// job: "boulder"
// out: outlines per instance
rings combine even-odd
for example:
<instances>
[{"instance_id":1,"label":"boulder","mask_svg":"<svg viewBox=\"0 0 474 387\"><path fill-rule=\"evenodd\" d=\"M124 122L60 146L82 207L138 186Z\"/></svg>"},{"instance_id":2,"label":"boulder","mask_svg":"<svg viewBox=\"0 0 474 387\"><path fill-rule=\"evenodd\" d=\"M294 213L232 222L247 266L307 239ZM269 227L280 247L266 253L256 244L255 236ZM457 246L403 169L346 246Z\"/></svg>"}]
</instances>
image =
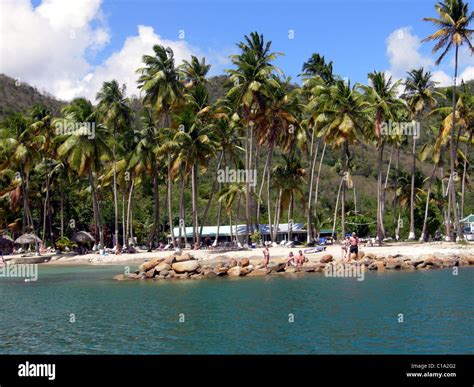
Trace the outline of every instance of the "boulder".
<instances>
[{"instance_id":1,"label":"boulder","mask_svg":"<svg viewBox=\"0 0 474 387\"><path fill-rule=\"evenodd\" d=\"M322 256L320 260L321 263L328 263L333 261L334 260L332 255L330 254L326 254Z\"/></svg>"},{"instance_id":2,"label":"boulder","mask_svg":"<svg viewBox=\"0 0 474 387\"><path fill-rule=\"evenodd\" d=\"M123 274L120 274L115 276L114 275L113 279L119 281L123 281L131 279Z\"/></svg>"},{"instance_id":3,"label":"boulder","mask_svg":"<svg viewBox=\"0 0 474 387\"><path fill-rule=\"evenodd\" d=\"M219 268L218 267L216 274L219 276L225 276L227 273L229 269L227 267L223 266Z\"/></svg>"},{"instance_id":4,"label":"boulder","mask_svg":"<svg viewBox=\"0 0 474 387\"><path fill-rule=\"evenodd\" d=\"M378 270L378 267L376 262L371 263L368 267L368 270Z\"/></svg>"},{"instance_id":5,"label":"boulder","mask_svg":"<svg viewBox=\"0 0 474 387\"><path fill-rule=\"evenodd\" d=\"M196 259L188 253L183 253L178 255L179 254L174 255L176 262L182 262Z\"/></svg>"},{"instance_id":6,"label":"boulder","mask_svg":"<svg viewBox=\"0 0 474 387\"><path fill-rule=\"evenodd\" d=\"M165 277L169 275L169 270L165 270L167 269L159 271L159 275Z\"/></svg>"},{"instance_id":7,"label":"boulder","mask_svg":"<svg viewBox=\"0 0 474 387\"><path fill-rule=\"evenodd\" d=\"M376 255L376 260L381 261L385 260L386 258L384 256L378 255L377 257Z\"/></svg>"},{"instance_id":8,"label":"boulder","mask_svg":"<svg viewBox=\"0 0 474 387\"><path fill-rule=\"evenodd\" d=\"M295 267L287 267L285 270L286 273L295 273L297 272L297 268Z\"/></svg>"},{"instance_id":9,"label":"boulder","mask_svg":"<svg viewBox=\"0 0 474 387\"><path fill-rule=\"evenodd\" d=\"M177 273L187 273L196 271L199 267L200 266L198 261L196 260L187 260L189 261L177 262L172 265L172 269Z\"/></svg>"},{"instance_id":10,"label":"boulder","mask_svg":"<svg viewBox=\"0 0 474 387\"><path fill-rule=\"evenodd\" d=\"M143 263L139 266L140 271L145 272L146 272L153 268L163 261L163 259L159 258L154 258L150 260Z\"/></svg>"},{"instance_id":11,"label":"boulder","mask_svg":"<svg viewBox=\"0 0 474 387\"><path fill-rule=\"evenodd\" d=\"M153 278L155 275L155 269L154 267L149 270L145 272L145 276L148 278Z\"/></svg>"},{"instance_id":12,"label":"boulder","mask_svg":"<svg viewBox=\"0 0 474 387\"><path fill-rule=\"evenodd\" d=\"M365 257L365 253L363 251L359 251L357 255L357 259L360 260Z\"/></svg>"},{"instance_id":13,"label":"boulder","mask_svg":"<svg viewBox=\"0 0 474 387\"><path fill-rule=\"evenodd\" d=\"M171 265L165 262L162 262L156 266L155 267L155 271L158 272L165 271L163 270L169 271L171 269Z\"/></svg>"},{"instance_id":14,"label":"boulder","mask_svg":"<svg viewBox=\"0 0 474 387\"><path fill-rule=\"evenodd\" d=\"M364 256L365 258L376 259L376 255L372 253L368 252L370 253L365 253Z\"/></svg>"},{"instance_id":15,"label":"boulder","mask_svg":"<svg viewBox=\"0 0 474 387\"><path fill-rule=\"evenodd\" d=\"M230 268L237 266L237 261L233 258L231 259L230 259L227 265Z\"/></svg>"},{"instance_id":16,"label":"boulder","mask_svg":"<svg viewBox=\"0 0 474 387\"><path fill-rule=\"evenodd\" d=\"M217 277L217 274L215 272L211 271L207 272L205 276L207 277L205 278L213 278Z\"/></svg>"},{"instance_id":17,"label":"boulder","mask_svg":"<svg viewBox=\"0 0 474 387\"><path fill-rule=\"evenodd\" d=\"M250 262L248 258L242 258L240 261L240 266L244 267L249 266Z\"/></svg>"},{"instance_id":18,"label":"boulder","mask_svg":"<svg viewBox=\"0 0 474 387\"><path fill-rule=\"evenodd\" d=\"M265 276L267 274L267 270L265 269L255 269L247 275L248 277L259 276Z\"/></svg>"},{"instance_id":19,"label":"boulder","mask_svg":"<svg viewBox=\"0 0 474 387\"><path fill-rule=\"evenodd\" d=\"M174 278L179 279L185 279L189 278L189 274L187 273L182 273L178 274L175 274Z\"/></svg>"},{"instance_id":20,"label":"boulder","mask_svg":"<svg viewBox=\"0 0 474 387\"><path fill-rule=\"evenodd\" d=\"M190 277L192 279L202 279L203 277L203 275L199 273L193 273L195 274L191 274Z\"/></svg>"},{"instance_id":21,"label":"boulder","mask_svg":"<svg viewBox=\"0 0 474 387\"><path fill-rule=\"evenodd\" d=\"M170 256L164 259L164 262L170 265L171 265L176 262L176 259L174 255L172 256Z\"/></svg>"},{"instance_id":22,"label":"boulder","mask_svg":"<svg viewBox=\"0 0 474 387\"><path fill-rule=\"evenodd\" d=\"M273 264L268 266L267 269L267 274L274 273L283 272L285 269L286 264L284 263L281 263L277 264Z\"/></svg>"},{"instance_id":23,"label":"boulder","mask_svg":"<svg viewBox=\"0 0 474 387\"><path fill-rule=\"evenodd\" d=\"M237 277L246 274L242 274L244 270L239 266L233 266L235 267L231 267L227 272L227 275L233 277Z\"/></svg>"},{"instance_id":24,"label":"boulder","mask_svg":"<svg viewBox=\"0 0 474 387\"><path fill-rule=\"evenodd\" d=\"M387 258L386 262L385 263L385 267L387 270L396 269L400 269L403 263L403 261L399 259L393 258Z\"/></svg>"}]
</instances>

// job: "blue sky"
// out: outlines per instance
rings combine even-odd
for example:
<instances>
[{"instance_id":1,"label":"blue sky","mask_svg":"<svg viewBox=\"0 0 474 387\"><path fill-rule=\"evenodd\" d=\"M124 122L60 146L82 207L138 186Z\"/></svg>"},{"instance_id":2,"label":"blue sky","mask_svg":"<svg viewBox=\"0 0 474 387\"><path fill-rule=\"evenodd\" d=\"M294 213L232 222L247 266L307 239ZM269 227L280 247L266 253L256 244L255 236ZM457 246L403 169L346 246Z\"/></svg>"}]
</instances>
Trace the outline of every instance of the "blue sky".
<instances>
[{"instance_id":1,"label":"blue sky","mask_svg":"<svg viewBox=\"0 0 474 387\"><path fill-rule=\"evenodd\" d=\"M0 8L4 23L0 23L0 36L6 35L7 39L0 39L0 72L33 84L66 100L81 95L93 99L101 83L112 78L127 84L130 93L136 93L136 68L140 66L141 55L150 53L153 44L169 45L175 52L178 63L192 54L205 57L212 66L211 75L222 74L231 64L228 55L237 51L236 43L252 31L262 32L267 40L272 40L272 49L285 54L276 61L282 70L296 81L302 65L313 53L318 52L334 62L334 72L355 82L366 83L367 73L374 70L386 71L395 78L401 78L412 68L423 66L435 73L435 79L444 85L450 84L453 71L451 54L440 67L434 65L435 56L431 54L432 44L420 44L420 40L434 31L434 27L421 19L427 16L436 16L433 0L347 0L283 1L279 0L205 1L178 0L174 1L135 0L0 0ZM466 80L474 78L474 58L468 55L466 50L461 50L460 73ZM184 39L179 38L184 31Z\"/></svg>"},{"instance_id":2,"label":"blue sky","mask_svg":"<svg viewBox=\"0 0 474 387\"><path fill-rule=\"evenodd\" d=\"M418 36L425 37L433 30L429 23L423 22L421 17L434 15L433 0L396 1L392 0L366 1L343 0L333 1L324 0L308 1L190 1L140 1L107 0L103 7L112 31L110 46L94 59L98 62L121 45L126 37L135 33L137 24L152 25L157 33L167 39L178 39L179 30L184 30L186 40L193 46L227 53L235 50L235 44L251 31L261 31L267 39L272 40L272 49L286 54L277 61L285 73L295 78L301 70L302 63L315 51L334 61L335 71L356 81L365 82L368 71L387 69L389 65L386 53L386 38L396 29L410 25ZM432 46L427 45L421 50L428 55ZM220 73L225 66L215 66L214 73ZM289 30L294 30L294 39L289 38Z\"/></svg>"}]
</instances>

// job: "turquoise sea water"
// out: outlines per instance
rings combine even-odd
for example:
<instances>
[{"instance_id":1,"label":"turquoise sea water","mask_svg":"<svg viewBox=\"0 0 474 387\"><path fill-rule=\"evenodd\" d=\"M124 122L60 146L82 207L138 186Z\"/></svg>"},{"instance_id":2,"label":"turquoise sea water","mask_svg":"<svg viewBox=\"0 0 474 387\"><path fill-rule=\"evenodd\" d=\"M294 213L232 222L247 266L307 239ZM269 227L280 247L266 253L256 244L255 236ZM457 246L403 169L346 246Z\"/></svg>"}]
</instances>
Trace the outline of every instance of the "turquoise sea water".
<instances>
[{"instance_id":1,"label":"turquoise sea water","mask_svg":"<svg viewBox=\"0 0 474 387\"><path fill-rule=\"evenodd\" d=\"M40 266L38 281L26 282L22 279L0 278L0 354L275 354L321 354L474 353L474 268L460 268L459 276L453 276L451 270L438 270L419 272L366 273L365 280L360 282L353 278L327 278L320 274L307 274L299 277L277 276L254 278L154 282L150 281L116 282L111 277L123 271L123 267L56 267Z\"/></svg>"}]
</instances>

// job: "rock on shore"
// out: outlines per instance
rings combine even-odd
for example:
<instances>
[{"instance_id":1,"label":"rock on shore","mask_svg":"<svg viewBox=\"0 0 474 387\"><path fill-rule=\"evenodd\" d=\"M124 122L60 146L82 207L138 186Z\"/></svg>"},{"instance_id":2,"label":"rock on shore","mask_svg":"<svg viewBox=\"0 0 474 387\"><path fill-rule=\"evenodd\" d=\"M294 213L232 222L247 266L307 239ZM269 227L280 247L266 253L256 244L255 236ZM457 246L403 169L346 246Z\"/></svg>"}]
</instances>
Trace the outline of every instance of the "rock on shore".
<instances>
[{"instance_id":1,"label":"rock on shore","mask_svg":"<svg viewBox=\"0 0 474 387\"><path fill-rule=\"evenodd\" d=\"M176 253L166 258L153 258L141 264L136 272L129 274L119 274L113 278L118 281L151 279L155 280L176 279L195 279L225 277L242 277L247 276L251 277L291 273L322 273L326 265L336 264L338 262L331 254L325 254L317 261L305 262L301 267L286 267L285 263L271 262L266 268L260 263L254 266L254 257L239 259L222 257L221 261L210 263L196 260L191 254L187 253L178 254ZM427 254L414 257L397 254L386 257L369 253L359 252L358 256L354 254L347 263L352 264L363 265L367 270L376 271L407 270L411 271L450 268L461 266L474 265L474 253L452 254Z\"/></svg>"}]
</instances>

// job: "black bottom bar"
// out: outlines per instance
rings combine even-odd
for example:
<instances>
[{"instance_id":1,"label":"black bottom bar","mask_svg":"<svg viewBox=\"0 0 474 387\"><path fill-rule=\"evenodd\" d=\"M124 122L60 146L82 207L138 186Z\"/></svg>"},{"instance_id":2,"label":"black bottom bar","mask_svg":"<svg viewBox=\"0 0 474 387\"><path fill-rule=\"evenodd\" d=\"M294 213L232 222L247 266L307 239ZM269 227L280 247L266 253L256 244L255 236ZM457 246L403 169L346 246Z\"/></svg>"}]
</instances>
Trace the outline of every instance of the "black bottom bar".
<instances>
[{"instance_id":1,"label":"black bottom bar","mask_svg":"<svg viewBox=\"0 0 474 387\"><path fill-rule=\"evenodd\" d=\"M370 355L358 356L354 355L276 356L159 356L105 355L101 356L75 355L56 356L52 355L0 355L0 387L29 385L47 386L92 385L99 381L110 383L131 383L133 387L145 383L161 384L165 382L181 385L185 383L236 384L254 384L259 380L266 383L274 381L281 385L285 380L292 384L298 382L315 385L331 385L343 382L361 386L372 385L385 386L428 385L473 386L474 378L472 355Z\"/></svg>"}]
</instances>

